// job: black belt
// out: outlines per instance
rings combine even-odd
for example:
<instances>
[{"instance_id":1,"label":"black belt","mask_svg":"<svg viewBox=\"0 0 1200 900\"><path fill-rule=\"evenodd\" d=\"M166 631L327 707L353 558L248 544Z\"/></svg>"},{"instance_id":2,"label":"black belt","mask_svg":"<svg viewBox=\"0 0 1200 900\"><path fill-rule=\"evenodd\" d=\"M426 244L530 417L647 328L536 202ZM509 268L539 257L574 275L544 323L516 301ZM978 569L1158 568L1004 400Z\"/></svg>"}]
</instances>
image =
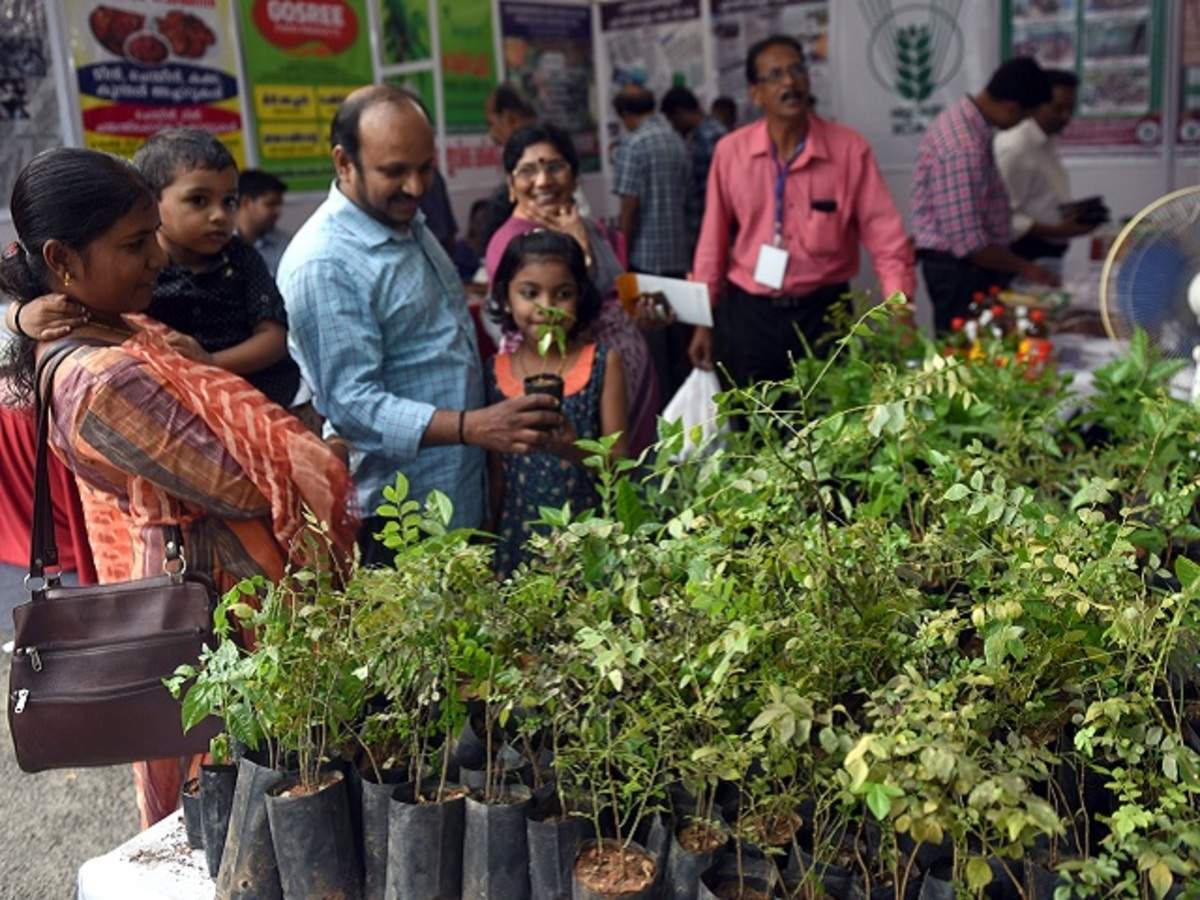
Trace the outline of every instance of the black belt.
<instances>
[{"instance_id":1,"label":"black belt","mask_svg":"<svg viewBox=\"0 0 1200 900\"><path fill-rule=\"evenodd\" d=\"M849 291L849 284L845 282L837 284L822 286L806 294L800 295L770 295L756 294L734 286L733 290L742 296L766 303L775 308L796 308L819 303L830 304L838 300Z\"/></svg>"}]
</instances>

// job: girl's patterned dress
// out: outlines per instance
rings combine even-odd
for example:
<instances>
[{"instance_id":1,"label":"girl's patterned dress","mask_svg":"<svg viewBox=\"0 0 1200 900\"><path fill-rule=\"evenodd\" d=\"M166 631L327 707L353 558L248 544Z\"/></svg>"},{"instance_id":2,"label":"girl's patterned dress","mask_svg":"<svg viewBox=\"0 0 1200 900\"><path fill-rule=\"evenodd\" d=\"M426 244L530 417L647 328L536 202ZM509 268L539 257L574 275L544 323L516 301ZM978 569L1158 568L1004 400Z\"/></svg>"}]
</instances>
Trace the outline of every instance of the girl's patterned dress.
<instances>
[{"instance_id":1,"label":"girl's patterned dress","mask_svg":"<svg viewBox=\"0 0 1200 900\"><path fill-rule=\"evenodd\" d=\"M593 505L596 498L593 476L589 471L549 452L535 452L525 455L503 454L504 499L500 519L495 568L504 576L510 573L529 556L524 546L526 539L537 529L529 523L539 518L539 507L561 507L569 501L573 513ZM590 344L581 351L570 370L563 374L564 386L563 411L578 438L596 439L600 434L600 405L605 376L607 350L602 344ZM488 361L486 369L487 404L524 394L523 382L513 371L512 354L498 354Z\"/></svg>"}]
</instances>

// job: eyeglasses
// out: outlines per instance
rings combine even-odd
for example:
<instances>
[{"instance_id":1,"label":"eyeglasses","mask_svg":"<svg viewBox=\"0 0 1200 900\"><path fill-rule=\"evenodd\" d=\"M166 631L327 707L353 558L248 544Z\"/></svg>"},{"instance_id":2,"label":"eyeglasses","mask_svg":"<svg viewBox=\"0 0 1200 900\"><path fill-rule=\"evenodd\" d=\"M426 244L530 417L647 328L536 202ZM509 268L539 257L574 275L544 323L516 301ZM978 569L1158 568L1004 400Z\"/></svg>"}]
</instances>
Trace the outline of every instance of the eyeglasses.
<instances>
[{"instance_id":1,"label":"eyeglasses","mask_svg":"<svg viewBox=\"0 0 1200 900\"><path fill-rule=\"evenodd\" d=\"M774 68L758 75L757 82L762 83L778 84L787 79L797 81L807 76L807 66L803 63L797 63L785 68Z\"/></svg>"},{"instance_id":2,"label":"eyeglasses","mask_svg":"<svg viewBox=\"0 0 1200 900\"><path fill-rule=\"evenodd\" d=\"M514 178L524 180L533 180L540 172L544 172L548 177L555 178L561 176L570 170L569 164L563 159L534 163L527 163L516 168L513 173Z\"/></svg>"}]
</instances>

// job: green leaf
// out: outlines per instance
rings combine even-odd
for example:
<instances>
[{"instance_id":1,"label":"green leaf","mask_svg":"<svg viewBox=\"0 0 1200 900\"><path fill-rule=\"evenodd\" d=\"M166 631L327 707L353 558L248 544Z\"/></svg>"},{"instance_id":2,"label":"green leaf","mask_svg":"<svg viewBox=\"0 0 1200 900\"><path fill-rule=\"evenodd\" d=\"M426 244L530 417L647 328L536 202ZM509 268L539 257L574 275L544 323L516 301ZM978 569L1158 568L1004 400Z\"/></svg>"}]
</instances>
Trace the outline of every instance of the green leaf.
<instances>
[{"instance_id":1,"label":"green leaf","mask_svg":"<svg viewBox=\"0 0 1200 900\"><path fill-rule=\"evenodd\" d=\"M1175 558L1174 571L1176 576L1184 589L1191 587L1200 577L1200 565L1183 556L1180 556Z\"/></svg>"},{"instance_id":2,"label":"green leaf","mask_svg":"<svg viewBox=\"0 0 1200 900\"><path fill-rule=\"evenodd\" d=\"M1149 869L1148 876L1149 880L1157 898L1163 898L1169 890L1173 882L1173 877L1169 868L1166 863L1161 860Z\"/></svg>"},{"instance_id":3,"label":"green leaf","mask_svg":"<svg viewBox=\"0 0 1200 900\"><path fill-rule=\"evenodd\" d=\"M943 496L941 500L954 502L962 500L970 494L970 490L967 485L960 483L956 483L949 488Z\"/></svg>"},{"instance_id":4,"label":"green leaf","mask_svg":"<svg viewBox=\"0 0 1200 900\"><path fill-rule=\"evenodd\" d=\"M974 891L981 890L992 881L992 872L986 860L980 857L973 857L967 863L965 871L968 888Z\"/></svg>"},{"instance_id":5,"label":"green leaf","mask_svg":"<svg viewBox=\"0 0 1200 900\"><path fill-rule=\"evenodd\" d=\"M866 785L865 800L870 810L879 821L884 821L890 814L892 807L892 799L896 796L902 796L903 792L899 789L888 785L873 782Z\"/></svg>"}]
</instances>

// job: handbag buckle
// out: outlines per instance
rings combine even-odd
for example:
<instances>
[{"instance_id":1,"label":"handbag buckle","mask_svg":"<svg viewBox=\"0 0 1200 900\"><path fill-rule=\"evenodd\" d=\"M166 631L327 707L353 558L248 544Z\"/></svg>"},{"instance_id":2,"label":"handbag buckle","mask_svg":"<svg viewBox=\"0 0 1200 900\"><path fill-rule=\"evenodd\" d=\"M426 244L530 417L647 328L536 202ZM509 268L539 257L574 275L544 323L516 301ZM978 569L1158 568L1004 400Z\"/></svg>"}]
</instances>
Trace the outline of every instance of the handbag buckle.
<instances>
[{"instance_id":1,"label":"handbag buckle","mask_svg":"<svg viewBox=\"0 0 1200 900\"><path fill-rule=\"evenodd\" d=\"M39 593L52 588L60 587L62 571L59 567L50 571L44 571L42 575L38 576L27 574L23 578L23 586L28 593Z\"/></svg>"},{"instance_id":2,"label":"handbag buckle","mask_svg":"<svg viewBox=\"0 0 1200 900\"><path fill-rule=\"evenodd\" d=\"M166 545L166 557L161 565L164 573L170 576L173 583L178 584L182 582L187 569L187 561L181 547L173 541L168 541Z\"/></svg>"}]
</instances>

